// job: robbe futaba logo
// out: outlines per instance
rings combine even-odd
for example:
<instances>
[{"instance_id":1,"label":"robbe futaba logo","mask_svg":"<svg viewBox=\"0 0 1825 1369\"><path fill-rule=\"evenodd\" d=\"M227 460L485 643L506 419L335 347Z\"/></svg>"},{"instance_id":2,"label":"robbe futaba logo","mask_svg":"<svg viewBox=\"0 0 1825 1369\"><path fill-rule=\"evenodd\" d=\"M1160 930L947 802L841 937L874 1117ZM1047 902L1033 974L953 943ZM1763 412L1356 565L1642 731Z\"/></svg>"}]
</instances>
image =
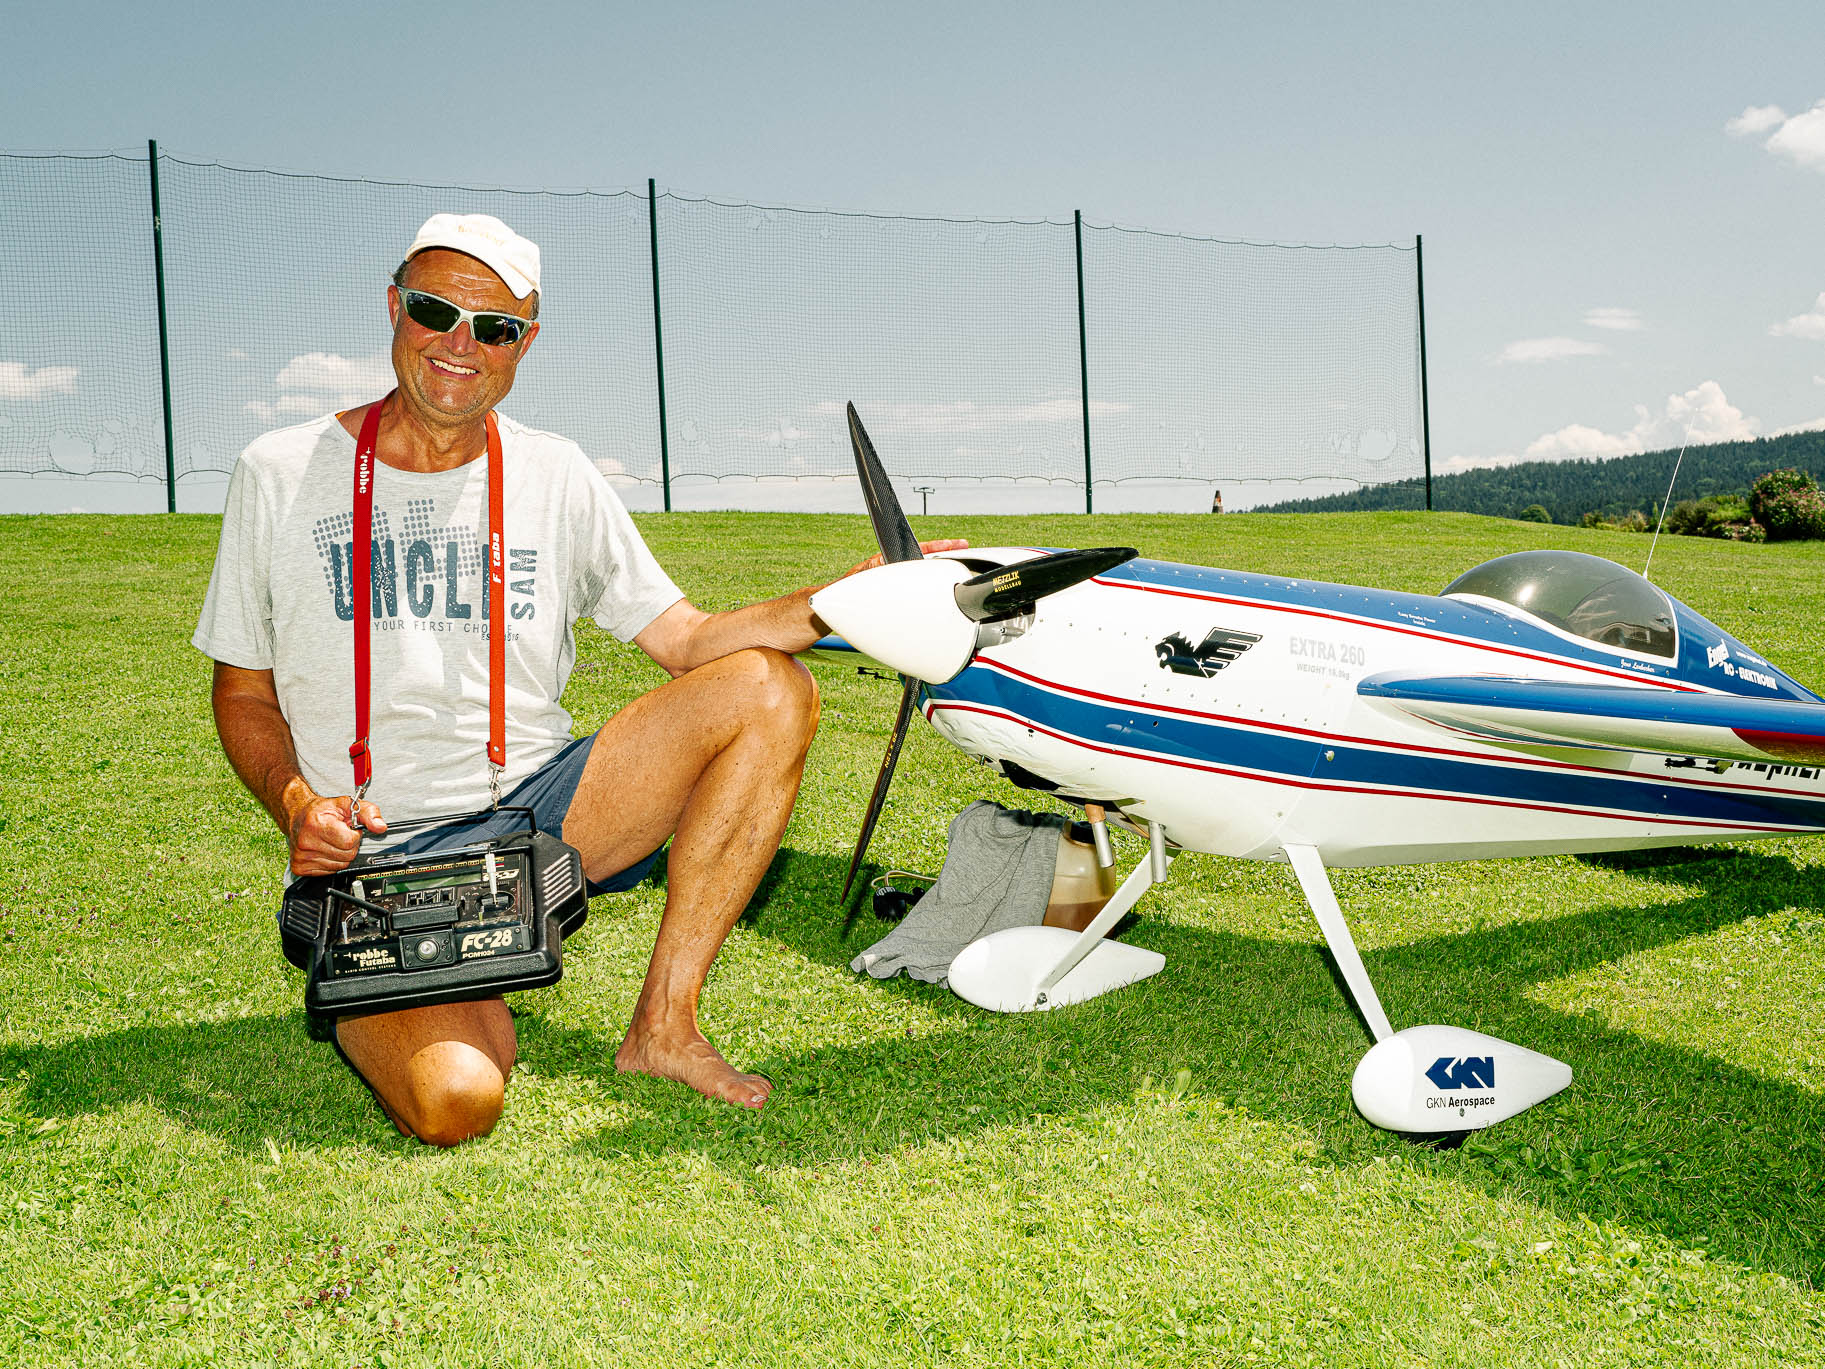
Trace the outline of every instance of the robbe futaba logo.
<instances>
[{"instance_id":1,"label":"robbe futaba logo","mask_svg":"<svg viewBox=\"0 0 1825 1369\"><path fill-rule=\"evenodd\" d=\"M1210 630L1195 648L1184 634L1174 633L1157 643L1155 648L1160 666L1180 674L1209 678L1232 662L1261 639L1260 635L1216 627Z\"/></svg>"}]
</instances>

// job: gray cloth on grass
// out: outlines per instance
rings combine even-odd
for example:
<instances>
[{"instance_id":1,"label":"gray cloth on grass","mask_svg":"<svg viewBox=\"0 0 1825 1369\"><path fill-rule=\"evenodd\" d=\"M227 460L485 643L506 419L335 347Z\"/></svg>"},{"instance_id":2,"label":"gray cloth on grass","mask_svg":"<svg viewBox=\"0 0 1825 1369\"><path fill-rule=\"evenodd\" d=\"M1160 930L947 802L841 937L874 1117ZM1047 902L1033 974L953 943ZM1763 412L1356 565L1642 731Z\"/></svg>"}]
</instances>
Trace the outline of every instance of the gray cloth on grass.
<instances>
[{"instance_id":1,"label":"gray cloth on grass","mask_svg":"<svg viewBox=\"0 0 1825 1369\"><path fill-rule=\"evenodd\" d=\"M952 960L971 942L996 931L1043 922L1056 870L1059 833L1065 822L1063 816L1008 809L989 800L978 800L962 811L950 824L946 856L939 877L895 929L852 961L852 969L883 980L903 972L923 982L945 982Z\"/></svg>"}]
</instances>

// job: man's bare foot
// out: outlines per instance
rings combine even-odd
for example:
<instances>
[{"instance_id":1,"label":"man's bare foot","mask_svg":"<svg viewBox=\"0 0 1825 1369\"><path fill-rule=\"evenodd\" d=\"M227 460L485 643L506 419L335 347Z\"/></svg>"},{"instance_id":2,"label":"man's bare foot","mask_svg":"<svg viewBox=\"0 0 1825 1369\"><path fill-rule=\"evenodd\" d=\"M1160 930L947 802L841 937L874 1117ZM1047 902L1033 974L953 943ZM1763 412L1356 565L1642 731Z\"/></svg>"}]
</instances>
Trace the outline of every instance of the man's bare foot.
<instances>
[{"instance_id":1,"label":"man's bare foot","mask_svg":"<svg viewBox=\"0 0 1825 1369\"><path fill-rule=\"evenodd\" d=\"M616 1070L650 1075L684 1084L713 1099L756 1110L763 1107L773 1086L764 1076L739 1072L696 1030L686 1036L668 1037L632 1026L615 1056Z\"/></svg>"}]
</instances>

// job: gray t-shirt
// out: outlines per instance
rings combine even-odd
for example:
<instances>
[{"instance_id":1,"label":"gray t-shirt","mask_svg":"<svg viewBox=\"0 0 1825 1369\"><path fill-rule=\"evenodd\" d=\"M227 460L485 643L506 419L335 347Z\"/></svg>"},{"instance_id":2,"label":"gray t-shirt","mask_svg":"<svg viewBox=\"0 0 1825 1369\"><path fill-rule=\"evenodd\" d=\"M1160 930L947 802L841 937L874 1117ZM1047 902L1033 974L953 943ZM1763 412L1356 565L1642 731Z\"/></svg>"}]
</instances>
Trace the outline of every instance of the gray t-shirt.
<instances>
[{"instance_id":1,"label":"gray t-shirt","mask_svg":"<svg viewBox=\"0 0 1825 1369\"><path fill-rule=\"evenodd\" d=\"M377 463L372 527L371 744L374 772L368 795L389 821L471 811L487 805L488 674L486 460L477 459L447 473L414 473ZM351 484L356 442L330 415L258 438L241 456L230 481L218 555L192 644L219 663L271 671L304 778L319 795L348 794L354 786L348 749L354 738ZM507 663L505 793L570 741L572 719L559 701L576 656L572 623L585 613L626 642L683 596L650 553L617 496L575 443L497 415L503 450Z\"/></svg>"}]
</instances>

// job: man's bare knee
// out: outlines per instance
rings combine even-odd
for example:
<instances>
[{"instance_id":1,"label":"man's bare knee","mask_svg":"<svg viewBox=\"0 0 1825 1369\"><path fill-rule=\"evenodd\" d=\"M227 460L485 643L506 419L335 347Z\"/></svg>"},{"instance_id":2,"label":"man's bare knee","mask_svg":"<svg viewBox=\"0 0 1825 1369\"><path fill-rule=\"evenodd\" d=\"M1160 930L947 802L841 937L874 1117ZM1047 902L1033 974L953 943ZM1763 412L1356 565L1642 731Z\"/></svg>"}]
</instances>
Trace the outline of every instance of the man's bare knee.
<instances>
[{"instance_id":1,"label":"man's bare knee","mask_svg":"<svg viewBox=\"0 0 1825 1369\"><path fill-rule=\"evenodd\" d=\"M405 1108L406 1120L419 1140L431 1146L449 1147L490 1132L503 1111L505 1081L494 1061L481 1051L462 1043L444 1042L426 1050L414 1064L414 1082Z\"/></svg>"},{"instance_id":2,"label":"man's bare knee","mask_svg":"<svg viewBox=\"0 0 1825 1369\"><path fill-rule=\"evenodd\" d=\"M755 647L740 652L728 659L736 670L744 692L744 699L754 720L784 732L799 731L807 748L817 728L820 712L818 688L810 672L794 657L769 647Z\"/></svg>"}]
</instances>

